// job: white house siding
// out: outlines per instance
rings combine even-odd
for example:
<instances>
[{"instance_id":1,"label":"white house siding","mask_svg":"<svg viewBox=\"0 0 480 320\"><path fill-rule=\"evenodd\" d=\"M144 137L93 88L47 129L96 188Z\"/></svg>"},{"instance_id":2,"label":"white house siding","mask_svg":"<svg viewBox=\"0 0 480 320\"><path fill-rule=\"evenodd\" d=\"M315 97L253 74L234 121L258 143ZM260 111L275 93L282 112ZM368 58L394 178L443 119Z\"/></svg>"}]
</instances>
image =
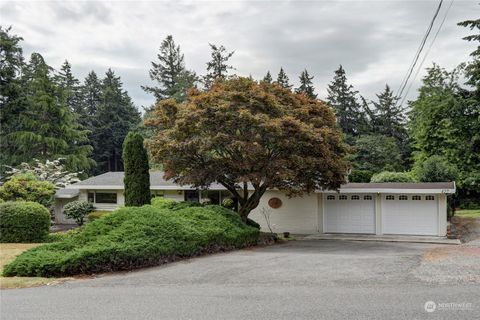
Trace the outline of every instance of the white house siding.
<instances>
[{"instance_id":1,"label":"white house siding","mask_svg":"<svg viewBox=\"0 0 480 320\"><path fill-rule=\"evenodd\" d=\"M55 223L60 224L75 224L75 220L67 218L63 213L63 208L67 203L80 199L77 197L73 197L75 198L67 199L56 199L55 202L54 213L55 211Z\"/></svg>"},{"instance_id":2,"label":"white house siding","mask_svg":"<svg viewBox=\"0 0 480 320\"><path fill-rule=\"evenodd\" d=\"M288 198L284 193L277 191L267 191L262 198L257 208L250 213L249 218L259 223L263 231L269 232L265 217L262 213L263 208L270 214L270 224L274 232L287 232L301 234L308 234L318 232L318 194L305 195L301 197ZM277 209L273 209L268 205L268 201L274 197L280 198L282 202L282 206Z\"/></svg>"}]
</instances>

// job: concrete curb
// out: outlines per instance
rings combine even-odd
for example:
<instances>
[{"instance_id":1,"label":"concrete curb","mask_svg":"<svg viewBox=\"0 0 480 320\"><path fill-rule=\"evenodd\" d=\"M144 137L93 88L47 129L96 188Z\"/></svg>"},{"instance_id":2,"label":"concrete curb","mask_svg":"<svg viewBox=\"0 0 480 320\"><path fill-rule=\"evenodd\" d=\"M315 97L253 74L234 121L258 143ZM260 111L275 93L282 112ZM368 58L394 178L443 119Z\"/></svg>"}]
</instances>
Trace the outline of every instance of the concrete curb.
<instances>
[{"instance_id":1,"label":"concrete curb","mask_svg":"<svg viewBox=\"0 0 480 320\"><path fill-rule=\"evenodd\" d=\"M460 245L461 243L459 239L449 239L445 237L427 237L405 236L378 236L374 235L370 236L364 235L355 236L347 235L323 235L315 234L307 236L302 239L299 239L300 241L305 240L329 240L352 241L365 241L388 242L395 242L418 243L445 244L450 245Z\"/></svg>"}]
</instances>

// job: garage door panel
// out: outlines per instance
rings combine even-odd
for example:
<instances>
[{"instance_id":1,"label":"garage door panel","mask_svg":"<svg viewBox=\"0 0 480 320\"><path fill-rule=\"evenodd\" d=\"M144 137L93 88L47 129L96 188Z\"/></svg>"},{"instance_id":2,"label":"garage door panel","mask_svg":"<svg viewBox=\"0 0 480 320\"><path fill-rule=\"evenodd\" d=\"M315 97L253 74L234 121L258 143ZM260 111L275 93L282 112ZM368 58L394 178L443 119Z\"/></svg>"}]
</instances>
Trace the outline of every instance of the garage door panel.
<instances>
[{"instance_id":1,"label":"garage door panel","mask_svg":"<svg viewBox=\"0 0 480 320\"><path fill-rule=\"evenodd\" d=\"M407 200L399 200L399 195L391 196L395 200L387 200L386 196L383 196L382 201L382 218L383 234L390 234L423 235L436 235L438 231L438 203L437 198L433 197L434 200L426 200L426 195L415 196L421 200L413 200L413 195L406 195Z\"/></svg>"},{"instance_id":2,"label":"garage door panel","mask_svg":"<svg viewBox=\"0 0 480 320\"><path fill-rule=\"evenodd\" d=\"M324 232L331 233L375 233L375 208L373 198L365 200L363 195L357 195L359 200L352 200L352 195L348 195L346 200L339 199L339 195L327 195L324 199Z\"/></svg>"}]
</instances>

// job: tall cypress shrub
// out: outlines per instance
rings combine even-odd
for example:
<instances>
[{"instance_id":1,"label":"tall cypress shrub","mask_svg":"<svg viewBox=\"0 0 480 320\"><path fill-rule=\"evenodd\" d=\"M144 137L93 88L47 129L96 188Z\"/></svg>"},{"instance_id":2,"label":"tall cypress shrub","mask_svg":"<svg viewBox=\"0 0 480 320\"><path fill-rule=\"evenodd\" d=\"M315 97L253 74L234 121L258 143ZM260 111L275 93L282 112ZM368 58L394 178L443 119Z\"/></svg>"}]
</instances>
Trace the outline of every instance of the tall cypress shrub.
<instances>
[{"instance_id":1,"label":"tall cypress shrub","mask_svg":"<svg viewBox=\"0 0 480 320\"><path fill-rule=\"evenodd\" d=\"M150 191L149 168L147 152L143 144L143 137L137 133L129 132L124 141L123 148L124 171L125 173L124 179L125 193L125 206L141 206L146 204L150 204Z\"/></svg>"}]
</instances>

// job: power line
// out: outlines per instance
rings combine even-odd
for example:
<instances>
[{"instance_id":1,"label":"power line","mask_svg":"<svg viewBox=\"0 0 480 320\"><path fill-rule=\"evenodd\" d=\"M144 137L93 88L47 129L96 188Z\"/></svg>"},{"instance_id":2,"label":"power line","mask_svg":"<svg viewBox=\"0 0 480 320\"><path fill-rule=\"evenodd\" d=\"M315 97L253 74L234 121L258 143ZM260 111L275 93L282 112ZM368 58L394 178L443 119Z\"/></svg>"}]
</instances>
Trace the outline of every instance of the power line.
<instances>
[{"instance_id":1,"label":"power line","mask_svg":"<svg viewBox=\"0 0 480 320\"><path fill-rule=\"evenodd\" d=\"M451 7L452 7L454 0L451 0L450 4L446 11L442 21L441 22L436 32L434 37L431 42L419 66L418 67L416 72L401 102L400 101L400 105L402 105L407 97L410 90L422 67L440 31L445 21Z\"/></svg>"},{"instance_id":2,"label":"power line","mask_svg":"<svg viewBox=\"0 0 480 320\"><path fill-rule=\"evenodd\" d=\"M439 4L431 21L416 53L404 79L401 84L400 88L397 92L397 97L401 98L406 86L407 85L414 68L425 45L427 39L432 29L434 23L442 6L443 0L440 0Z\"/></svg>"}]
</instances>

